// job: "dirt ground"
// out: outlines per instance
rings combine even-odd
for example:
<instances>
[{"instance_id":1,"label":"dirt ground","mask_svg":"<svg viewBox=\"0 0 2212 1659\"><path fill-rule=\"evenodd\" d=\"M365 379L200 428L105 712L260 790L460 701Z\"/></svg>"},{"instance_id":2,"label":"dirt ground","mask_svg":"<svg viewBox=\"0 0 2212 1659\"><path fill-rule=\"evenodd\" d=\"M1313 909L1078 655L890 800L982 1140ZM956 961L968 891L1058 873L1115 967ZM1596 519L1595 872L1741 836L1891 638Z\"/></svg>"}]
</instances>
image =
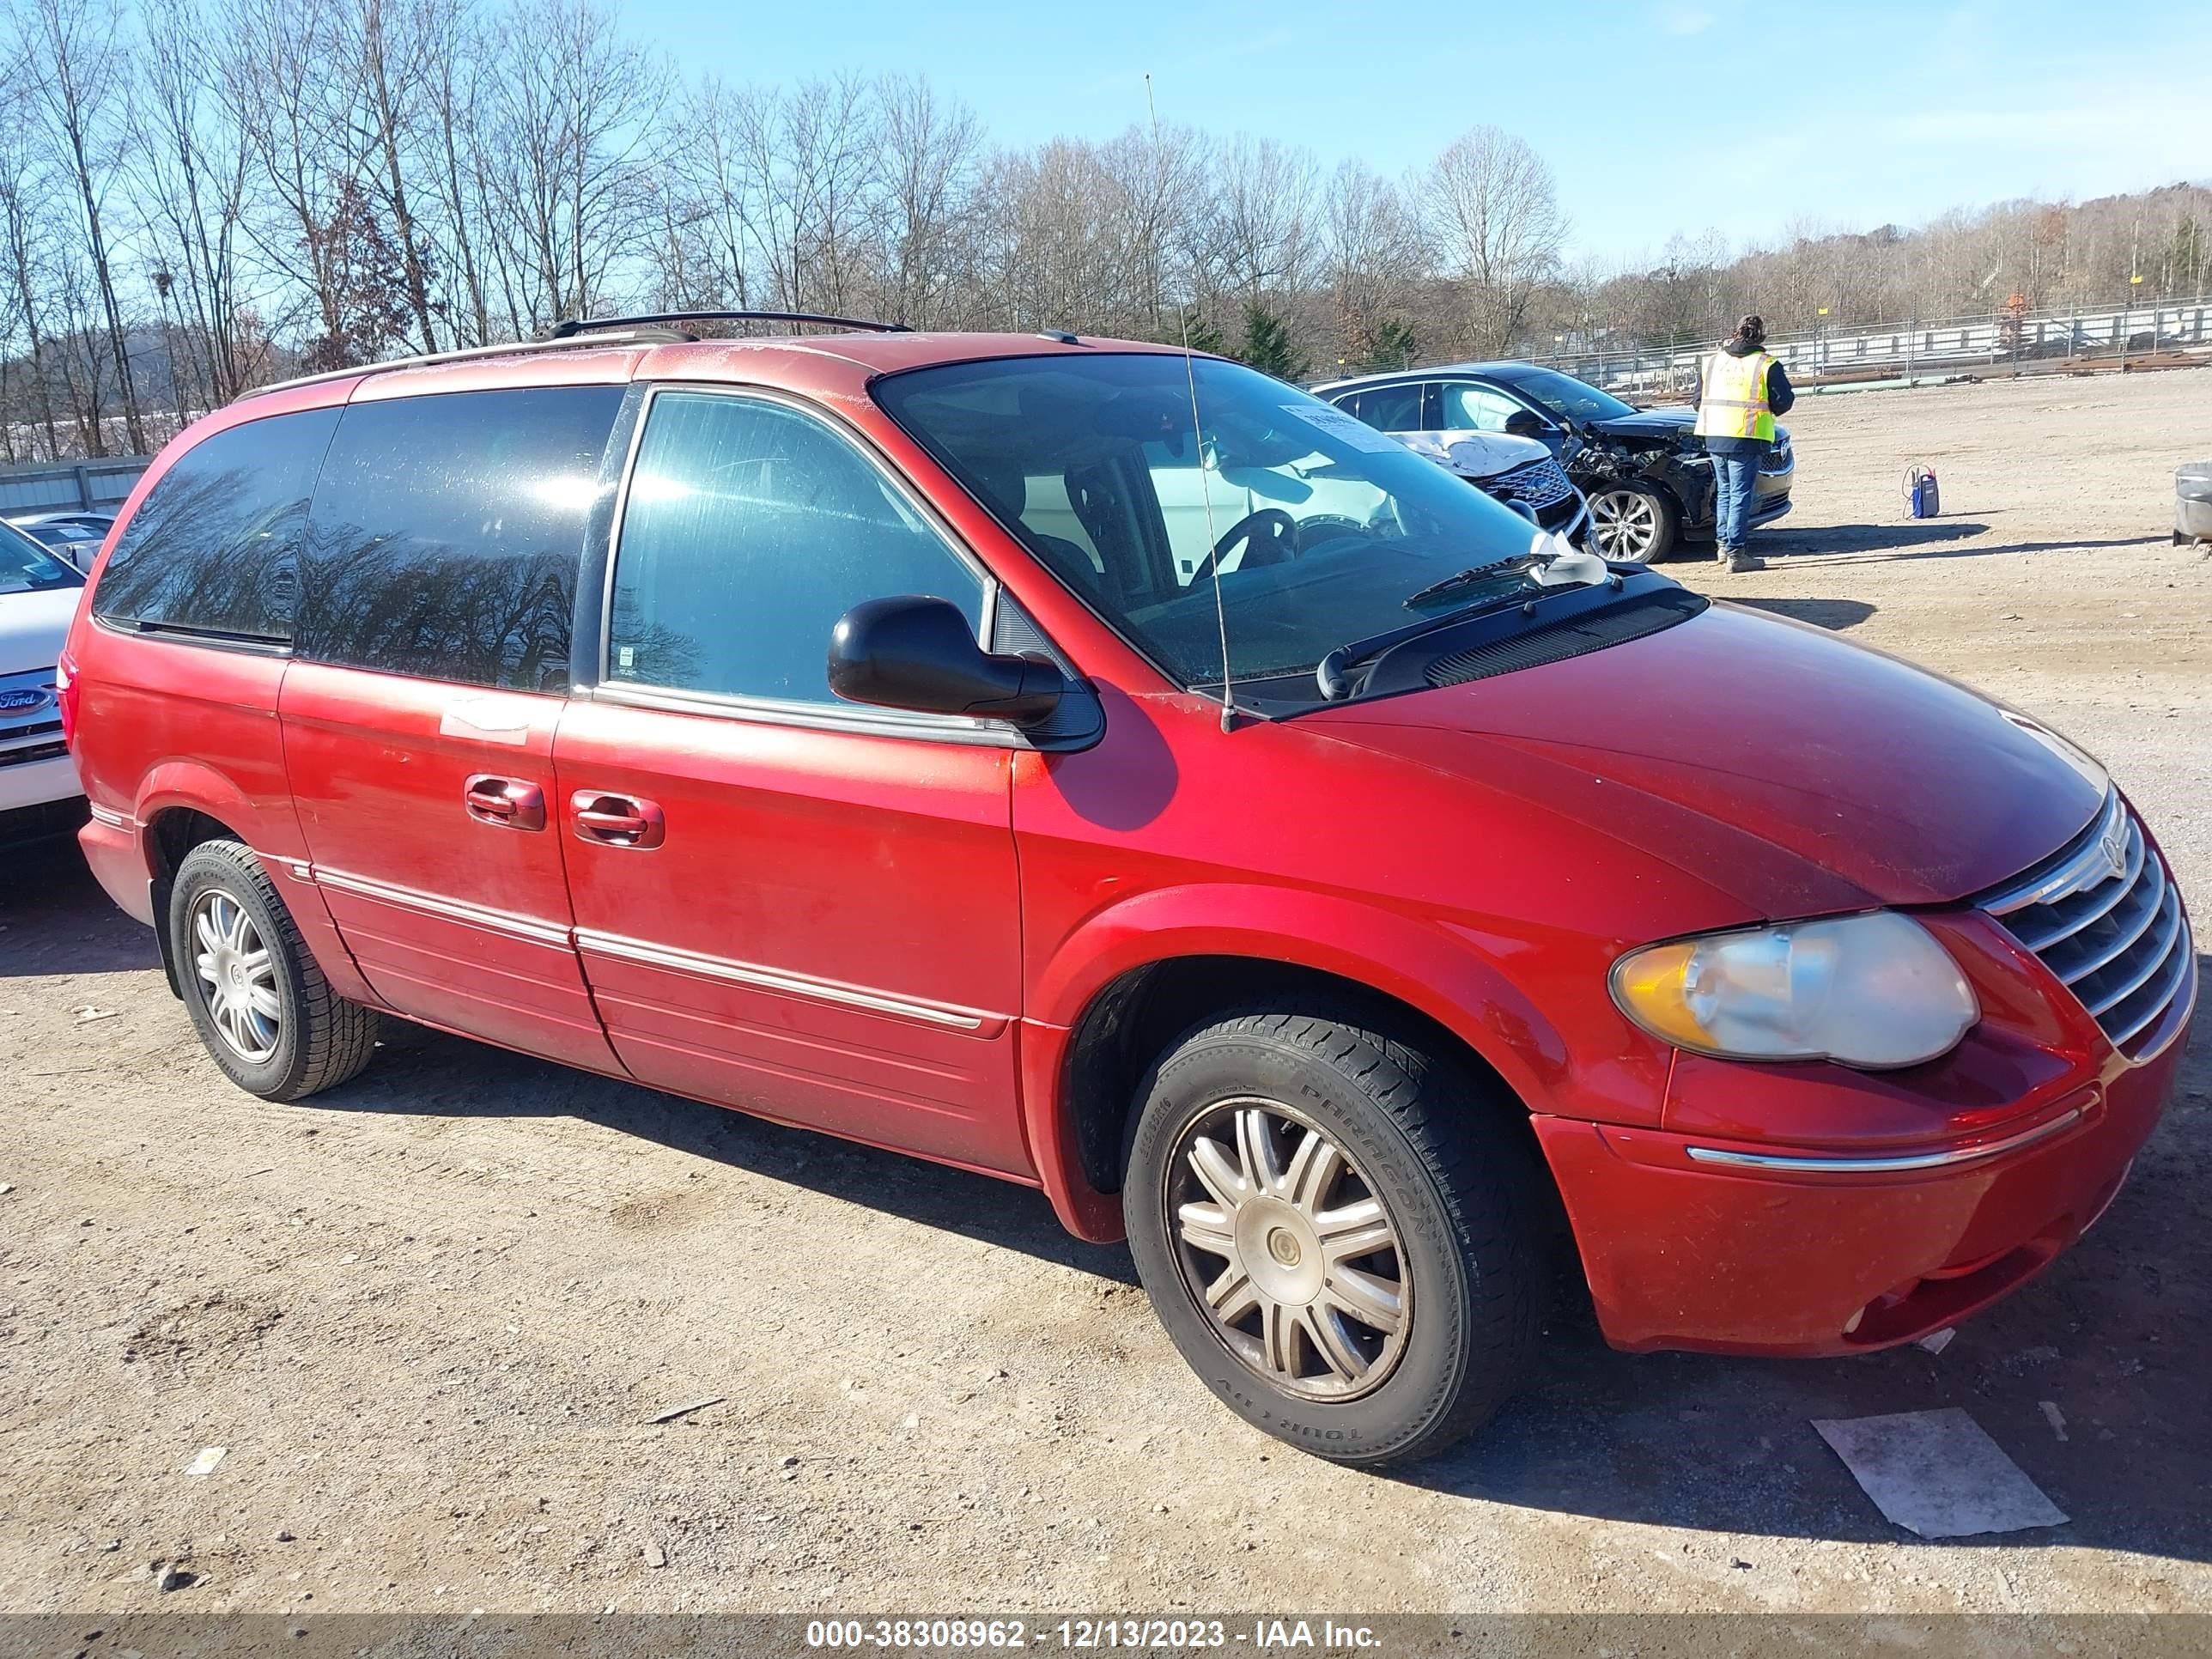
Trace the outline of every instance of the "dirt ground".
<instances>
[{"instance_id":1,"label":"dirt ground","mask_svg":"<svg viewBox=\"0 0 2212 1659\"><path fill-rule=\"evenodd\" d=\"M399 1026L362 1080L303 1106L265 1106L222 1081L160 981L151 936L115 913L66 848L0 871L0 1610L2170 1610L2212 1606L2212 1018L2203 1019L2170 1115L2100 1229L2035 1285L1961 1329L1949 1348L1804 1364L1613 1354L1580 1319L1560 1321L1538 1382L1481 1437L1447 1458L1389 1477L1338 1471L1246 1429L1188 1376L1137 1289L1126 1253L1071 1243L1037 1195ZM2212 371L1805 398L1797 408L1798 513L1759 540L1773 568L1741 578L1678 564L1685 580L1924 661L2045 716L2108 760L2212 915L2212 559L2167 544L2172 467L2212 450ZM1887 1525L1809 1427L1808 1419L1962 1406L2072 1518L2069 1525L1937 1547ZM1917 459L1939 469L1946 519L1902 522L1898 477Z\"/></svg>"}]
</instances>

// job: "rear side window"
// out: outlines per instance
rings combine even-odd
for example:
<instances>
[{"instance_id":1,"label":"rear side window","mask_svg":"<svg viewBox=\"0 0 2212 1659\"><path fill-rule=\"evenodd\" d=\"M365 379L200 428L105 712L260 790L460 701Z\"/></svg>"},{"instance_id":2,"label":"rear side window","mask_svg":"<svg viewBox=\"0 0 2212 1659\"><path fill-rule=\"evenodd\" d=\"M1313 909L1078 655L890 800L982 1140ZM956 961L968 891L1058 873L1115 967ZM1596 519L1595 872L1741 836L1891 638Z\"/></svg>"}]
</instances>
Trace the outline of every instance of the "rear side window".
<instances>
[{"instance_id":1,"label":"rear side window","mask_svg":"<svg viewBox=\"0 0 2212 1659\"><path fill-rule=\"evenodd\" d=\"M94 616L114 623L276 644L292 640L299 588L298 546L318 471L340 416L337 409L274 416L226 428L197 443L169 465L127 524L99 581L92 605Z\"/></svg>"},{"instance_id":2,"label":"rear side window","mask_svg":"<svg viewBox=\"0 0 2212 1659\"><path fill-rule=\"evenodd\" d=\"M1397 434L1421 429L1422 386L1418 384L1375 387L1340 402L1340 405L1365 423L1382 431Z\"/></svg>"},{"instance_id":3,"label":"rear side window","mask_svg":"<svg viewBox=\"0 0 2212 1659\"><path fill-rule=\"evenodd\" d=\"M980 628L984 582L848 441L808 416L764 401L726 395L663 392L650 404L618 537L606 675L609 680L718 695L833 704L825 669L831 632L844 611L867 599L917 593L949 599Z\"/></svg>"},{"instance_id":4,"label":"rear side window","mask_svg":"<svg viewBox=\"0 0 2212 1659\"><path fill-rule=\"evenodd\" d=\"M298 654L313 661L522 690L560 690L567 683L573 606L586 520L600 490L601 460L624 390L616 386L458 392L357 403L346 409L323 470L305 540Z\"/></svg>"}]
</instances>

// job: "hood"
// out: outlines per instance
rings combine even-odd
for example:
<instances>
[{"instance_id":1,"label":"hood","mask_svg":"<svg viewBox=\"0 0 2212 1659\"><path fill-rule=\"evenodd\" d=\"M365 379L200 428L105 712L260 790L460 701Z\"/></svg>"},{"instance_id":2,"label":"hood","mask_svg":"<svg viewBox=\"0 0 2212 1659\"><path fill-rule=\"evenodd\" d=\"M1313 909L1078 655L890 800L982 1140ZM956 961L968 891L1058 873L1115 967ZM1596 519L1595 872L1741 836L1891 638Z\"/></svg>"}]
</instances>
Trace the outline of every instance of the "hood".
<instances>
[{"instance_id":1,"label":"hood","mask_svg":"<svg viewBox=\"0 0 2212 1659\"><path fill-rule=\"evenodd\" d=\"M2106 786L2102 770L2056 734L1954 683L1810 626L1718 604L1676 627L1564 661L1307 717L1334 735L1425 764L1605 830L1740 900L1753 916L1775 920L1887 905L1949 903L1998 884L2063 846L2100 810Z\"/></svg>"},{"instance_id":2,"label":"hood","mask_svg":"<svg viewBox=\"0 0 2212 1659\"><path fill-rule=\"evenodd\" d=\"M0 676L53 666L58 660L84 589L73 586L0 595Z\"/></svg>"},{"instance_id":3,"label":"hood","mask_svg":"<svg viewBox=\"0 0 2212 1659\"><path fill-rule=\"evenodd\" d=\"M1506 434L1462 431L1448 433L1419 432L1395 434L1406 446L1462 477L1476 480L1489 478L1520 466L1552 459L1552 450L1536 440Z\"/></svg>"},{"instance_id":4,"label":"hood","mask_svg":"<svg viewBox=\"0 0 2212 1659\"><path fill-rule=\"evenodd\" d=\"M1632 414L1591 422L1596 430L1611 436L1670 439L1692 429L1697 418L1694 409L1685 407L1667 407L1637 410Z\"/></svg>"}]
</instances>

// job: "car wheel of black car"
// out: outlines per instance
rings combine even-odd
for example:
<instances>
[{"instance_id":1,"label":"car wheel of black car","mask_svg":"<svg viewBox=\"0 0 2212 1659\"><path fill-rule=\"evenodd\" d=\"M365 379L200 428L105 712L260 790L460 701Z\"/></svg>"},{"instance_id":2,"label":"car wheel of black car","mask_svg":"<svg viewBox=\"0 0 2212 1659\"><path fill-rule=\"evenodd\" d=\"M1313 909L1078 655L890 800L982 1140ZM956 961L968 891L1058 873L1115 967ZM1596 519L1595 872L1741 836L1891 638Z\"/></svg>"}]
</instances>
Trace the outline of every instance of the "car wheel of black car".
<instances>
[{"instance_id":1,"label":"car wheel of black car","mask_svg":"<svg viewBox=\"0 0 2212 1659\"><path fill-rule=\"evenodd\" d=\"M234 1084L266 1100L292 1102L349 1080L366 1066L374 1054L379 1023L377 1012L336 995L307 951L281 896L252 851L235 841L215 840L198 844L182 860L172 889L168 921L178 981L192 1023L208 1052Z\"/></svg>"},{"instance_id":2,"label":"car wheel of black car","mask_svg":"<svg viewBox=\"0 0 2212 1659\"><path fill-rule=\"evenodd\" d=\"M1474 1430L1516 1389L1533 1362L1540 1293L1538 1166L1480 1079L1382 1030L1351 1006L1232 1012L1188 1032L1153 1068L1140 1096L1123 1193L1127 1233L1139 1277L1170 1338L1207 1387L1252 1425L1329 1461L1370 1468L1437 1453Z\"/></svg>"},{"instance_id":3,"label":"car wheel of black car","mask_svg":"<svg viewBox=\"0 0 2212 1659\"><path fill-rule=\"evenodd\" d=\"M1623 482L1606 485L1588 494L1591 518L1589 538L1601 556L1618 562L1651 563L1665 558L1673 551L1680 535L1680 512L1673 500L1660 489L1638 483Z\"/></svg>"}]
</instances>

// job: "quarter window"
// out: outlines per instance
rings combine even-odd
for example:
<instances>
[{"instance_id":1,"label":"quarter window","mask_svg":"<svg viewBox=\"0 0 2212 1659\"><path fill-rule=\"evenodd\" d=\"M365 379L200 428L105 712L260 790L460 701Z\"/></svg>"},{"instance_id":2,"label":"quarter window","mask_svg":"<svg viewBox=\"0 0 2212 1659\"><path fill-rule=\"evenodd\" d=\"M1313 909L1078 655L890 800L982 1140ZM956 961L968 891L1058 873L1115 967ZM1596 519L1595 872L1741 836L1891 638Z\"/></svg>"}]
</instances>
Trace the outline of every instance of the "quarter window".
<instances>
[{"instance_id":1,"label":"quarter window","mask_svg":"<svg viewBox=\"0 0 2212 1659\"><path fill-rule=\"evenodd\" d=\"M94 616L112 623L281 646L292 639L300 586L299 545L318 471L340 416L337 409L268 416L228 428L196 443L169 465L133 514L100 577L92 605Z\"/></svg>"},{"instance_id":2,"label":"quarter window","mask_svg":"<svg viewBox=\"0 0 2212 1659\"><path fill-rule=\"evenodd\" d=\"M526 690L561 690L567 684L574 592L586 520L600 492L603 456L624 389L613 386L458 392L372 401L349 405L331 445L309 520L298 652L312 660L437 679Z\"/></svg>"},{"instance_id":3,"label":"quarter window","mask_svg":"<svg viewBox=\"0 0 2212 1659\"><path fill-rule=\"evenodd\" d=\"M830 632L843 612L867 599L917 593L950 599L980 629L985 583L851 445L812 417L763 400L720 394L662 392L650 404L619 532L605 671L607 679L721 696L831 704L826 667Z\"/></svg>"}]
</instances>

